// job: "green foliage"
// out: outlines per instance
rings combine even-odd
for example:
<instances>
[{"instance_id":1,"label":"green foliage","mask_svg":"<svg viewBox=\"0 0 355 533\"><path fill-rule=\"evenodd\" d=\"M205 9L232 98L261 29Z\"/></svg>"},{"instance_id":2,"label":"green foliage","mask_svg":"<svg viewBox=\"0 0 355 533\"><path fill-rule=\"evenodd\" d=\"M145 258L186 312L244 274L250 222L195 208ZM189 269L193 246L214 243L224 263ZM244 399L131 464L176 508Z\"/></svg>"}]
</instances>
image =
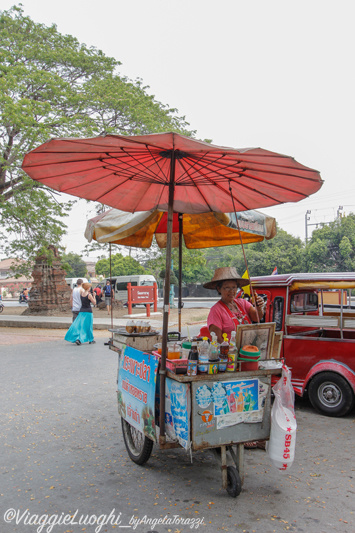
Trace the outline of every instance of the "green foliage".
<instances>
[{"instance_id":1,"label":"green foliage","mask_svg":"<svg viewBox=\"0 0 355 533\"><path fill-rule=\"evenodd\" d=\"M300 239L292 236L285 231L278 228L276 236L272 239L250 244L244 246L249 270L251 276L257 276L270 275L276 265L278 269L278 273L302 272L302 265L304 245ZM213 248L205 250L205 254L207 261L207 266L211 277L217 267L234 266L241 276L245 272L246 268L243 252L241 246L226 246L228 247Z\"/></svg>"},{"instance_id":2,"label":"green foliage","mask_svg":"<svg viewBox=\"0 0 355 533\"><path fill-rule=\"evenodd\" d=\"M54 24L50 27L36 23L24 15L21 7L14 7L9 10L0 12L0 206L1 242L4 252L10 256L33 257L38 250L52 244L58 245L66 230L63 219L72 205L58 202L54 193L42 185L27 178L21 169L23 157L29 151L52 137L85 137L98 135L105 132L131 135L162 131L175 131L191 135L184 117L178 117L175 110L155 100L141 80L132 81L118 74L119 61L104 55L102 51L82 44L73 36L60 34Z\"/></svg>"},{"instance_id":3,"label":"green foliage","mask_svg":"<svg viewBox=\"0 0 355 533\"><path fill-rule=\"evenodd\" d=\"M61 254L62 266L66 273L66 277L86 277L87 272L87 268L86 263L82 259L80 255L76 254L69 252L71 253L65 254Z\"/></svg>"},{"instance_id":4,"label":"green foliage","mask_svg":"<svg viewBox=\"0 0 355 533\"><path fill-rule=\"evenodd\" d=\"M344 272L355 271L355 214L351 213L350 215L341 218L321 228L314 231L305 251L304 263L307 272Z\"/></svg>"},{"instance_id":5,"label":"green foliage","mask_svg":"<svg viewBox=\"0 0 355 533\"><path fill-rule=\"evenodd\" d=\"M209 274L209 270L207 267L206 259L204 250L189 250L183 244L182 251L182 284L196 283L204 281ZM166 254L166 250L155 249L154 256L145 261L145 266L150 270L157 280L162 277L161 274L163 272L165 278ZM176 284L179 276L178 248L174 248L172 251L172 268L176 281L170 283Z\"/></svg>"},{"instance_id":6,"label":"green foliage","mask_svg":"<svg viewBox=\"0 0 355 533\"><path fill-rule=\"evenodd\" d=\"M119 253L111 256L111 276L121 276L141 274L151 274L137 261L129 256L124 256ZM110 259L100 259L96 264L95 270L97 275L103 275L105 278L110 276Z\"/></svg>"}]
</instances>

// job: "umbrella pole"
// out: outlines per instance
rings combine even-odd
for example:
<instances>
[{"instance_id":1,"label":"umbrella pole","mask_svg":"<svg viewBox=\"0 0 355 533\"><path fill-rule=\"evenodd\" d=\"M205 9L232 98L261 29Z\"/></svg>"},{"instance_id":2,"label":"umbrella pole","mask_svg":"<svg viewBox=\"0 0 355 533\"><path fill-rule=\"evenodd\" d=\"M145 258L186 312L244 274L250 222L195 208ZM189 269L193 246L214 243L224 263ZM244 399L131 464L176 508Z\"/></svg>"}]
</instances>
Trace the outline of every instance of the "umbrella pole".
<instances>
[{"instance_id":1,"label":"umbrella pole","mask_svg":"<svg viewBox=\"0 0 355 533\"><path fill-rule=\"evenodd\" d=\"M230 183L229 181L229 188L231 195L234 211L240 239L245 264L248 275L249 277L249 271L246 257L245 250L239 223L235 206L234 199ZM250 288L252 300L254 303L256 309L256 301L252 285L250 280ZM257 318L257 322L260 323L260 319L258 313L259 312L256 312Z\"/></svg>"},{"instance_id":2,"label":"umbrella pole","mask_svg":"<svg viewBox=\"0 0 355 533\"><path fill-rule=\"evenodd\" d=\"M181 335L181 329L182 329L181 325L182 319L181 315L182 313L182 244L183 222L183 217L182 213L179 213L178 217L179 225L179 277L178 281L179 281L178 304L178 330Z\"/></svg>"},{"instance_id":3,"label":"umbrella pole","mask_svg":"<svg viewBox=\"0 0 355 533\"><path fill-rule=\"evenodd\" d=\"M168 330L169 310L169 300L170 278L172 244L173 214L173 207L175 182L175 154L173 149L171 155L170 177L169 186L168 211L167 233L166 256L166 265L164 291L163 318L162 343L162 353L159 373L160 375L160 414L159 421L160 433L159 440L160 444L164 445L166 441L165 428L165 402L166 380L166 369L167 347Z\"/></svg>"}]
</instances>

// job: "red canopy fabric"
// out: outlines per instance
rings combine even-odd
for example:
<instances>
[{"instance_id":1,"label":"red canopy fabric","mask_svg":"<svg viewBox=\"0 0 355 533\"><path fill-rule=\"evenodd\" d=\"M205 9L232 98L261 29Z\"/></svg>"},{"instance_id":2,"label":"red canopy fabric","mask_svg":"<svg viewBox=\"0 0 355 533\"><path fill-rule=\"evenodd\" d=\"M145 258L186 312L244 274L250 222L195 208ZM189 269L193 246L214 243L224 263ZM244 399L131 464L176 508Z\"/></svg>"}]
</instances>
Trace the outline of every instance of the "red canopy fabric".
<instances>
[{"instance_id":1,"label":"red canopy fabric","mask_svg":"<svg viewBox=\"0 0 355 533\"><path fill-rule=\"evenodd\" d=\"M53 189L79 197L99 202L129 212L155 210L168 211L169 182L174 182L173 211L182 213L227 212L248 210L301 200L314 193L321 187L322 181L318 172L302 165L290 157L259 148L237 149L216 146L174 133L164 133L144 136L129 137L117 135L84 139L54 139L29 152L25 157L22 168L29 176Z\"/></svg>"}]
</instances>

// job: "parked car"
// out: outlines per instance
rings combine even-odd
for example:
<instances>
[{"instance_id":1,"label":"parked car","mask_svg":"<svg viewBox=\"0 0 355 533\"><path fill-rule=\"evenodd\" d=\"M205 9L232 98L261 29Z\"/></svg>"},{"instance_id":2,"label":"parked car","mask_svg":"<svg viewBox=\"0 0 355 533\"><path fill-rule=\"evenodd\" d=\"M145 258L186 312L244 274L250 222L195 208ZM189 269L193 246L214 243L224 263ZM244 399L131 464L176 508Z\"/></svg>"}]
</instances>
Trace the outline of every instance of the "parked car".
<instances>
[{"instance_id":1,"label":"parked car","mask_svg":"<svg viewBox=\"0 0 355 533\"><path fill-rule=\"evenodd\" d=\"M75 278L65 278L65 280L68 286L73 290L77 285L77 281L78 279L82 279L84 283L85 282L88 282L87 278L78 278L79 277Z\"/></svg>"},{"instance_id":2,"label":"parked car","mask_svg":"<svg viewBox=\"0 0 355 533\"><path fill-rule=\"evenodd\" d=\"M292 384L297 395L303 396L307 393L313 407L322 414L329 416L344 416L352 410L355 400L355 296L353 295L355 287L355 272L349 273L336 273L286 274L252 278L252 285L258 294L264 294L267 299L265 322L276 322L276 331L282 332L281 356L292 370Z\"/></svg>"}]
</instances>

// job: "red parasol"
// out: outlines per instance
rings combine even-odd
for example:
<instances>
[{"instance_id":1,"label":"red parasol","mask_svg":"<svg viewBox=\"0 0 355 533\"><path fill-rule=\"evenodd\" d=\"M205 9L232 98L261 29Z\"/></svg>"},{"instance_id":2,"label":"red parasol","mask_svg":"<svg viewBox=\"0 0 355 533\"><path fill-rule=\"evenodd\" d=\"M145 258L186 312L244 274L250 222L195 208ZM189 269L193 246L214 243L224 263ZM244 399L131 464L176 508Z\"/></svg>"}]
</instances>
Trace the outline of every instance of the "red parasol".
<instances>
[{"instance_id":1,"label":"red parasol","mask_svg":"<svg viewBox=\"0 0 355 533\"><path fill-rule=\"evenodd\" d=\"M32 178L56 190L79 197L99 202L129 212L144 211L155 209L167 212L169 203L169 183L174 185L173 211L182 213L225 212L242 211L302 200L319 189L322 183L318 172L299 164L292 158L259 148L247 149L234 149L212 145L173 133L166 133L143 136L131 137L111 135L89 139L54 139L29 152L25 157L22 168Z\"/></svg>"},{"instance_id":2,"label":"red parasol","mask_svg":"<svg viewBox=\"0 0 355 533\"><path fill-rule=\"evenodd\" d=\"M319 173L296 162L293 158L258 148L246 149L235 149L216 146L174 133L164 133L137 137L113 135L88 139L54 139L29 152L25 157L22 168L32 178L56 190L79 197L100 202L115 208L130 212L154 210L168 211L165 287L169 288L171 259L173 212L195 214L212 211L222 213L248 210L301 200L318 191L322 184ZM161 405L160 428L161 442L165 442L165 384L169 302L169 290L164 290L164 296L161 369Z\"/></svg>"}]
</instances>

